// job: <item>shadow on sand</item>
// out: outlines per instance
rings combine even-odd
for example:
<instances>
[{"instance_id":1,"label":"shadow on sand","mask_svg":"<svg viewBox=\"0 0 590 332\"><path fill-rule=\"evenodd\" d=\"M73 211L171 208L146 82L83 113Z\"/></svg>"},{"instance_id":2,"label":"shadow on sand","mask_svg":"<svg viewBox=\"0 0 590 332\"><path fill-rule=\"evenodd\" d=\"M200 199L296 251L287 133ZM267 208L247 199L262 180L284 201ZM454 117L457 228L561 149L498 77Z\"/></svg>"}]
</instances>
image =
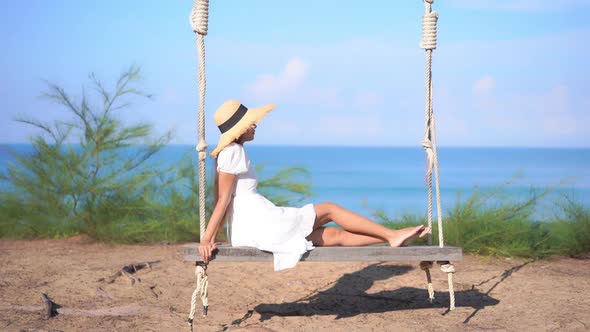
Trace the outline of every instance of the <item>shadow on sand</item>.
<instances>
[{"instance_id":1,"label":"shadow on sand","mask_svg":"<svg viewBox=\"0 0 590 332\"><path fill-rule=\"evenodd\" d=\"M270 304L259 304L253 310L261 315L261 321L268 320L275 316L299 316L336 315L336 319L344 318L369 313L380 313L392 311L439 308L444 309L449 307L449 292L436 292L436 299L432 304L428 299L427 290L421 288L405 287L394 290L368 294L367 290L371 288L375 281L384 280L406 273L415 268L411 266L399 266L383 265L379 264L370 265L353 273L343 275L331 288L321 291L317 291L310 295L290 303ZM471 307L477 310L487 306L496 305L499 301L476 289L455 291L456 307ZM231 323L238 324L251 316L253 311L249 311L243 318Z\"/></svg>"}]
</instances>

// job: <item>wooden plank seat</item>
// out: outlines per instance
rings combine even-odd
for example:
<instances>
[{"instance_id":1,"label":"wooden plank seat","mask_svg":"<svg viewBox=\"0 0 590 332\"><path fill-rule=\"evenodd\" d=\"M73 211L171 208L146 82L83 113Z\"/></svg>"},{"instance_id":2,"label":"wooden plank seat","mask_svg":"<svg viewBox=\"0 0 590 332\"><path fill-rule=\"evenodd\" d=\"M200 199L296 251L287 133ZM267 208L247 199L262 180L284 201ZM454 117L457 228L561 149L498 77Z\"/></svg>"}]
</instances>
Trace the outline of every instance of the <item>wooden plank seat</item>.
<instances>
[{"instance_id":1,"label":"wooden plank seat","mask_svg":"<svg viewBox=\"0 0 590 332\"><path fill-rule=\"evenodd\" d=\"M361 247L318 247L304 254L301 260L304 261L397 261L401 262L408 261L457 261L462 260L462 249L458 247L419 246L397 247L394 248L386 246L365 246ZM272 253L249 247L233 247L229 245L219 245L217 251L213 254L212 261L235 262L262 262L267 261L271 262L273 259ZM183 245L184 261L203 261L198 251L198 243L191 243Z\"/></svg>"},{"instance_id":2,"label":"wooden plank seat","mask_svg":"<svg viewBox=\"0 0 590 332\"><path fill-rule=\"evenodd\" d=\"M449 310L454 310L455 304L452 276L455 270L453 265L448 262L462 260L462 248L458 247L419 246L397 247L390 247L383 245L373 245L375 246L351 247L318 247L303 254L302 261L331 262L364 261L383 261L406 262L412 261L425 262L438 262L443 272L447 272L447 277L449 285ZM230 245L219 245L217 251L213 253L212 261L225 262L272 262L273 258L272 253L249 247L234 247ZM189 243L182 246L185 261L202 262L202 258L198 251L198 243ZM431 301L435 298L428 266L425 270L427 276L429 297ZM197 270L202 267L197 264ZM205 305L204 312L208 309Z\"/></svg>"}]
</instances>

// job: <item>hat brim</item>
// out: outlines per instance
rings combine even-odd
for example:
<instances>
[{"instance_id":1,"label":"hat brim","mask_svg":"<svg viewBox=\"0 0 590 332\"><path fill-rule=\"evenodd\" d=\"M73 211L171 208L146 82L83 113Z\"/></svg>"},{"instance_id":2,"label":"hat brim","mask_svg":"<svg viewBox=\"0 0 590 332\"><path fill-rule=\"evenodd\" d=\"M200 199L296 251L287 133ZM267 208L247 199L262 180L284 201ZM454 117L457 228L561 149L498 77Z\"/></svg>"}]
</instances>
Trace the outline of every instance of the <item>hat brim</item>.
<instances>
[{"instance_id":1,"label":"hat brim","mask_svg":"<svg viewBox=\"0 0 590 332\"><path fill-rule=\"evenodd\" d=\"M222 134L216 147L210 154L215 159L219 153L224 148L233 142L246 132L251 126L251 125L260 121L270 112L275 108L275 104L269 104L261 107L255 108L249 108L246 113L239 122L226 132Z\"/></svg>"}]
</instances>

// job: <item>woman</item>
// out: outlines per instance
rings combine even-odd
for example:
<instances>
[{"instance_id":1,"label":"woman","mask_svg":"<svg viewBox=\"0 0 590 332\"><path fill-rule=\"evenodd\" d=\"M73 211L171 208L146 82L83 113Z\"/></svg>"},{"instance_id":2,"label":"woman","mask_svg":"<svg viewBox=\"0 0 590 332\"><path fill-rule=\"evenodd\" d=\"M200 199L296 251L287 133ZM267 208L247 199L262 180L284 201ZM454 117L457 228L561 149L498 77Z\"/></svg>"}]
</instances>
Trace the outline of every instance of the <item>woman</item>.
<instances>
[{"instance_id":1,"label":"woman","mask_svg":"<svg viewBox=\"0 0 590 332\"><path fill-rule=\"evenodd\" d=\"M274 267L276 271L293 267L305 252L316 246L362 246L387 242L393 247L401 246L411 238L424 236L431 230L421 225L397 230L391 230L364 217L330 202L315 204L309 204L301 208L285 207L278 207L256 192L257 180L243 145L254 138L258 122L273 109L275 105L268 105L253 109L248 109L236 100L228 100L215 112L214 119L222 134L218 144L211 154L217 161L217 201L199 248L200 253L206 263L210 260L212 252L216 249L215 238L226 215L230 223L232 245L255 247L259 249L272 252L274 256ZM322 227L332 220L343 228Z\"/></svg>"}]
</instances>

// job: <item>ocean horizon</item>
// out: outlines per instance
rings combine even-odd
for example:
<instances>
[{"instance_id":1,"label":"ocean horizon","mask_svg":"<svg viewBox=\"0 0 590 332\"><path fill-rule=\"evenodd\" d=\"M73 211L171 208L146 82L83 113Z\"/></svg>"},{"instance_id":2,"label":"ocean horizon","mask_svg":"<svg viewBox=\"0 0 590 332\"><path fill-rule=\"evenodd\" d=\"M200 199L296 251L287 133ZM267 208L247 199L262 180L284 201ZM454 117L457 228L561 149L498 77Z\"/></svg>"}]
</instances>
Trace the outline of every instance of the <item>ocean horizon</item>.
<instances>
[{"instance_id":1,"label":"ocean horizon","mask_svg":"<svg viewBox=\"0 0 590 332\"><path fill-rule=\"evenodd\" d=\"M246 144L245 148L254 166L263 166L258 175L259 179L270 177L281 169L297 166L306 168L309 172L313 196L303 200L299 205L329 201L334 202L370 218L378 210L393 218L408 214L422 216L427 213L427 189L425 180L426 160L422 147L363 146L311 146ZM495 197L486 202L491 205L504 201L523 201L546 189L551 188L551 192L540 200L534 214L535 218L541 220L550 218L556 214L556 203L572 200L585 206L590 206L590 148L490 147L438 147L440 183L443 216L459 202L463 202L477 192L485 196L495 192ZM164 168L191 154L196 161L195 145L181 144L169 144L150 160ZM33 150L31 144L0 144L0 171L4 171L12 159L6 148L25 153ZM212 159L208 158L207 173L213 171Z\"/></svg>"}]
</instances>

